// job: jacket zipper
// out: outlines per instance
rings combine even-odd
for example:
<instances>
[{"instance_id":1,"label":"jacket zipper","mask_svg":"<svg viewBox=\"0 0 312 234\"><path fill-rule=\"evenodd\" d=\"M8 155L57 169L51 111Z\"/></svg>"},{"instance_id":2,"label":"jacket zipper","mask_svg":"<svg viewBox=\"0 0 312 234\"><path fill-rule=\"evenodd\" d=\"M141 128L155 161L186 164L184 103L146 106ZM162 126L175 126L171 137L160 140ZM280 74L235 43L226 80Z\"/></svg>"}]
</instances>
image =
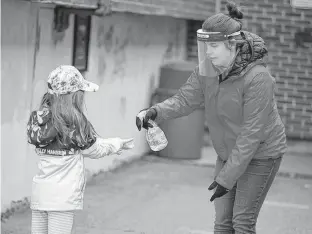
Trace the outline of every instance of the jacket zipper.
<instances>
[{"instance_id":1,"label":"jacket zipper","mask_svg":"<svg viewBox=\"0 0 312 234\"><path fill-rule=\"evenodd\" d=\"M222 125L222 122L219 116L218 111L218 98L220 89L220 85L222 81L220 83L220 80L217 86L217 91L215 95L215 105L216 115L218 119L220 124ZM227 150L225 146L226 146L224 138L225 134L225 132L226 131L222 130L222 137L223 147L227 155Z\"/></svg>"}]
</instances>

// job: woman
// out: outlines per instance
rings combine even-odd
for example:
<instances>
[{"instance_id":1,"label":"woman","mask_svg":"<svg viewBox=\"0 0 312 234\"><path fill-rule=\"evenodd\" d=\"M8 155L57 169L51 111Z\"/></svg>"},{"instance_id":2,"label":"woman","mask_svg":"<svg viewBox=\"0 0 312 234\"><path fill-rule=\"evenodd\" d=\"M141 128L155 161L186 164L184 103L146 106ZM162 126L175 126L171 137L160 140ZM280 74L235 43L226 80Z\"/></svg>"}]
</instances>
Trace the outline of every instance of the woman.
<instances>
[{"instance_id":1,"label":"woman","mask_svg":"<svg viewBox=\"0 0 312 234\"><path fill-rule=\"evenodd\" d=\"M216 190L210 199L214 202L216 215L214 229L214 233L244 233L249 234L256 233L256 223L259 212L279 168L283 154L287 151L285 128L279 115L274 94L275 80L270 74L266 65L267 50L264 41L259 36L245 31L241 31L242 25L239 19L244 18L242 14L233 3L227 3L228 15L221 13L212 16L203 23L202 28L197 31L199 64L185 84L181 87L176 95L148 109L144 117L135 119L138 129L151 127L147 122L151 119L159 123L162 121L188 115L202 104L205 103L205 115L213 144L218 156L216 163L214 182L207 188Z\"/></svg>"}]
</instances>

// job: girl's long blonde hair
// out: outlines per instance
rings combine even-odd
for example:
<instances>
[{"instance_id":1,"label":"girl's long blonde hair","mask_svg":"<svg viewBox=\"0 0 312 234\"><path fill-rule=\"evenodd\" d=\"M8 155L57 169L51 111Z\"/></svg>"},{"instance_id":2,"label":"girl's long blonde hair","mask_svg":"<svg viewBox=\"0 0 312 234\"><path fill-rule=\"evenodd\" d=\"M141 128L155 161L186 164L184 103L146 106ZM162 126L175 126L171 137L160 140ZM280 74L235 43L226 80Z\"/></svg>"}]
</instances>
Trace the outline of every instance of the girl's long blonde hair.
<instances>
[{"instance_id":1,"label":"girl's long blonde hair","mask_svg":"<svg viewBox=\"0 0 312 234\"><path fill-rule=\"evenodd\" d=\"M58 133L57 139L61 144L65 145L69 143L72 144L76 144L81 147L88 145L90 141L94 140L97 134L92 125L87 119L83 112L84 102L84 91L78 91L73 93L64 95L54 95L47 92L43 97L41 103L41 108L48 107L52 114L52 124L56 129ZM75 131L75 137L72 136Z\"/></svg>"}]
</instances>

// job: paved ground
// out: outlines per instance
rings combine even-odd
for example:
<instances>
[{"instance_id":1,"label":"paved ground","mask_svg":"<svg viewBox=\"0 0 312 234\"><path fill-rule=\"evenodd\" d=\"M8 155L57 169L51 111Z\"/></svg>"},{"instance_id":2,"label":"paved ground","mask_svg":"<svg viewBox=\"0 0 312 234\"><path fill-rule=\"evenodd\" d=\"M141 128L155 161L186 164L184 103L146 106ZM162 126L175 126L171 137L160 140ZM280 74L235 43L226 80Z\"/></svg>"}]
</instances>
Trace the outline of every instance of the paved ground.
<instances>
[{"instance_id":1,"label":"paved ground","mask_svg":"<svg viewBox=\"0 0 312 234\"><path fill-rule=\"evenodd\" d=\"M212 180L212 168L187 164L153 157L146 157L141 160L110 173L98 175L87 185L85 197L85 211L77 213L74 234L122 234L126 233L145 234L205 234L212 233L214 212L213 205L208 201L211 194L207 189ZM260 215L258 225L258 234L312 234L312 180L300 180L278 177L275 181ZM5 223L2 223L2 234L30 234L30 210L23 213L16 214Z\"/></svg>"}]
</instances>

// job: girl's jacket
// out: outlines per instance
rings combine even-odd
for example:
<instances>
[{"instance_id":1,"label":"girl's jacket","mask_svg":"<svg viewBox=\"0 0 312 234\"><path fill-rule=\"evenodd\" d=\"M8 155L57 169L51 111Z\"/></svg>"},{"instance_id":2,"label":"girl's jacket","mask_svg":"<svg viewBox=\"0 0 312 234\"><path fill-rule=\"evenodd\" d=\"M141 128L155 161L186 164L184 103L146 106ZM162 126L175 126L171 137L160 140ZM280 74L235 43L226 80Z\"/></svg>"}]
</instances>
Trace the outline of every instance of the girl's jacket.
<instances>
[{"instance_id":1,"label":"girl's jacket","mask_svg":"<svg viewBox=\"0 0 312 234\"><path fill-rule=\"evenodd\" d=\"M83 198L86 182L85 178L84 157L88 157L92 159L97 159L112 154L118 153L122 146L120 138L103 139L94 137L90 138L89 144L82 146L71 144L64 146L57 142L57 133L51 121L51 113L47 107L42 110L33 111L30 117L27 127L28 142L36 146L36 151L39 156L38 166L39 170L33 179L31 202L31 208L37 210L44 210L48 211L55 210L59 211L66 210L75 210L83 208ZM74 131L72 136L75 137Z\"/></svg>"},{"instance_id":2,"label":"girl's jacket","mask_svg":"<svg viewBox=\"0 0 312 234\"><path fill-rule=\"evenodd\" d=\"M271 75L266 66L265 59L267 52L265 45L262 39L256 35L248 32L242 32L246 40L239 45L238 53L233 66L227 76L211 79L199 75L198 68L195 69L189 79L179 90L176 95L152 107L156 109L157 113L156 122L160 123L162 121L188 115L196 109L204 105L205 109L205 115L213 145L219 158L223 161L226 161L225 165L215 179L218 183L226 188L231 189L235 184L238 179L245 171L248 165L252 159L264 159L281 157L287 150L285 128L278 112L277 106L274 94L275 80Z\"/></svg>"}]
</instances>

